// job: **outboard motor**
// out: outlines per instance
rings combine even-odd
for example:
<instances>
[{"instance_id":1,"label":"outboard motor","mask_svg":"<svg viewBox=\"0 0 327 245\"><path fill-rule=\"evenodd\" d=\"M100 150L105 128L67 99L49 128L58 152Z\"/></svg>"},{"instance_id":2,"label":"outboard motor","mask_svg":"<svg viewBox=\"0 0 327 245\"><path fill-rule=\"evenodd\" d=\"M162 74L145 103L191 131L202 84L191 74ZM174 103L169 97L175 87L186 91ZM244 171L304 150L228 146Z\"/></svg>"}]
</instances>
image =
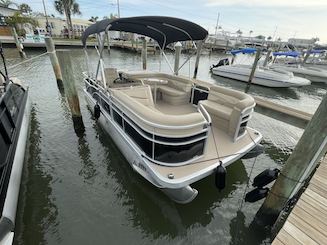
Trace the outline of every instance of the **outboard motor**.
<instances>
[{"instance_id":1,"label":"outboard motor","mask_svg":"<svg viewBox=\"0 0 327 245\"><path fill-rule=\"evenodd\" d=\"M94 107L94 115L95 119L98 119L100 116L101 110L99 104L98 106L98 102Z\"/></svg>"},{"instance_id":2,"label":"outboard motor","mask_svg":"<svg viewBox=\"0 0 327 245\"><path fill-rule=\"evenodd\" d=\"M225 188L226 182L226 171L225 167L223 167L222 163L220 160L220 165L217 167L215 177L215 184L219 191L223 190Z\"/></svg>"},{"instance_id":3,"label":"outboard motor","mask_svg":"<svg viewBox=\"0 0 327 245\"><path fill-rule=\"evenodd\" d=\"M228 58L223 58L225 59L220 59L216 65L213 64L210 68L210 71L212 71L212 69L220 66L229 65L230 63Z\"/></svg>"}]
</instances>

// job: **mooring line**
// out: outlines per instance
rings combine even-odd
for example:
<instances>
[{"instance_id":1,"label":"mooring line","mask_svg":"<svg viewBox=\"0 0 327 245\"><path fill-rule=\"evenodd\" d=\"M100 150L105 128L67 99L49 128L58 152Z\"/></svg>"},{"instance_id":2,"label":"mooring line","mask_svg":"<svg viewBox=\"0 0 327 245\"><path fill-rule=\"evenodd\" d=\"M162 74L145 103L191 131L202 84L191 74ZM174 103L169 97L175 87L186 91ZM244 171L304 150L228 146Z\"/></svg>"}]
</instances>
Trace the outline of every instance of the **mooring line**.
<instances>
[{"instance_id":1,"label":"mooring line","mask_svg":"<svg viewBox=\"0 0 327 245\"><path fill-rule=\"evenodd\" d=\"M45 52L45 53L35 56L29 59L23 61L19 63L8 67L8 69L11 69L16 67L20 65L33 60L41 57L49 53Z\"/></svg>"}]
</instances>

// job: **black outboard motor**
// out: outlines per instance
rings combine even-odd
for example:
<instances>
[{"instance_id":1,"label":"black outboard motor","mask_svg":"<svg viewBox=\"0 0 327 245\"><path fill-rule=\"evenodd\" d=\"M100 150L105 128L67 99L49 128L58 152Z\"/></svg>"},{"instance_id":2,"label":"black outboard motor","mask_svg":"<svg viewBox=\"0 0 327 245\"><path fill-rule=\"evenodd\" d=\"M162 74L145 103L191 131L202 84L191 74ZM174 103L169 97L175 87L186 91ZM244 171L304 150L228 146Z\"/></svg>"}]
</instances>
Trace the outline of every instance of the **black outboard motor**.
<instances>
[{"instance_id":1,"label":"black outboard motor","mask_svg":"<svg viewBox=\"0 0 327 245\"><path fill-rule=\"evenodd\" d=\"M212 69L220 66L229 65L230 63L228 58L223 58L225 59L220 59L216 65L213 64L210 68L210 71L212 71Z\"/></svg>"}]
</instances>

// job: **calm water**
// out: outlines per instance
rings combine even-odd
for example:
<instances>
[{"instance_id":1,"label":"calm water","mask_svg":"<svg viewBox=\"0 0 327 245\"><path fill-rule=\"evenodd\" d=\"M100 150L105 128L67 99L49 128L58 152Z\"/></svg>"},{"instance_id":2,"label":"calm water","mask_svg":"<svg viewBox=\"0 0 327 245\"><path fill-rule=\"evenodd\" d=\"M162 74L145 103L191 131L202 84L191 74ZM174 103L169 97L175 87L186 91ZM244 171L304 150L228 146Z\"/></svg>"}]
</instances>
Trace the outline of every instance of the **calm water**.
<instances>
[{"instance_id":1,"label":"calm water","mask_svg":"<svg viewBox=\"0 0 327 245\"><path fill-rule=\"evenodd\" d=\"M199 190L199 195L192 203L185 205L175 204L132 170L111 139L94 121L81 92L82 81L81 72L86 69L82 50L75 50L71 52L74 62L73 73L80 92L80 101L83 118L86 129L85 134L79 137L75 134L67 102L58 90L49 58L45 56L10 70L10 75L15 75L26 81L30 87L30 94L33 106L29 145L26 159L18 211L15 244L33 245L38 244L259 244L269 240L269 234L260 227L253 225L252 221L262 202L253 204L245 203L241 205L248 178L252 178L267 167L281 167L302 133L303 130L256 113L251 122L251 126L261 131L264 136L265 153L256 159L239 160L227 169L227 186L221 193L215 189L213 175L194 184L195 188ZM286 104L310 112L314 112L327 88L322 85L314 85L306 88L292 89L272 89L253 86L250 92L281 104ZM217 61L218 55L202 56L198 78L240 90L244 90L246 84L210 76L208 70L209 66ZM112 50L110 58L106 57L107 64L123 69L141 69L140 57L136 54ZM15 50L6 50L9 65L20 61ZM158 61L154 55L148 55L148 68L157 69ZM91 57L93 67L96 63L96 55L93 51ZM190 67L186 65L181 72L187 75ZM30 57L41 52L28 52ZM173 60L173 55L168 55L169 60ZM168 66L164 66L164 70L168 70ZM192 59L191 69L194 63Z\"/></svg>"}]
</instances>

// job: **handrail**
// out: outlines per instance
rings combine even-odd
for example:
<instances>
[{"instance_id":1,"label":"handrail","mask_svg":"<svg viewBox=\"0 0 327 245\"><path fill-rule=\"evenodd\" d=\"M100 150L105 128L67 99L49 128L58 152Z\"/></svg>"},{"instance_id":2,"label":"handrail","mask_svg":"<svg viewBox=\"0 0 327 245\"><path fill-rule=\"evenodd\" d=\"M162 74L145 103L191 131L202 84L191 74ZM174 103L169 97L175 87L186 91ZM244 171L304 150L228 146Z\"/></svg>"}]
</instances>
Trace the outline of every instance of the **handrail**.
<instances>
[{"instance_id":1,"label":"handrail","mask_svg":"<svg viewBox=\"0 0 327 245\"><path fill-rule=\"evenodd\" d=\"M208 123L210 126L212 122L210 114L208 113L204 107L204 106L199 103L198 106L199 110L198 110L204 117Z\"/></svg>"}]
</instances>

